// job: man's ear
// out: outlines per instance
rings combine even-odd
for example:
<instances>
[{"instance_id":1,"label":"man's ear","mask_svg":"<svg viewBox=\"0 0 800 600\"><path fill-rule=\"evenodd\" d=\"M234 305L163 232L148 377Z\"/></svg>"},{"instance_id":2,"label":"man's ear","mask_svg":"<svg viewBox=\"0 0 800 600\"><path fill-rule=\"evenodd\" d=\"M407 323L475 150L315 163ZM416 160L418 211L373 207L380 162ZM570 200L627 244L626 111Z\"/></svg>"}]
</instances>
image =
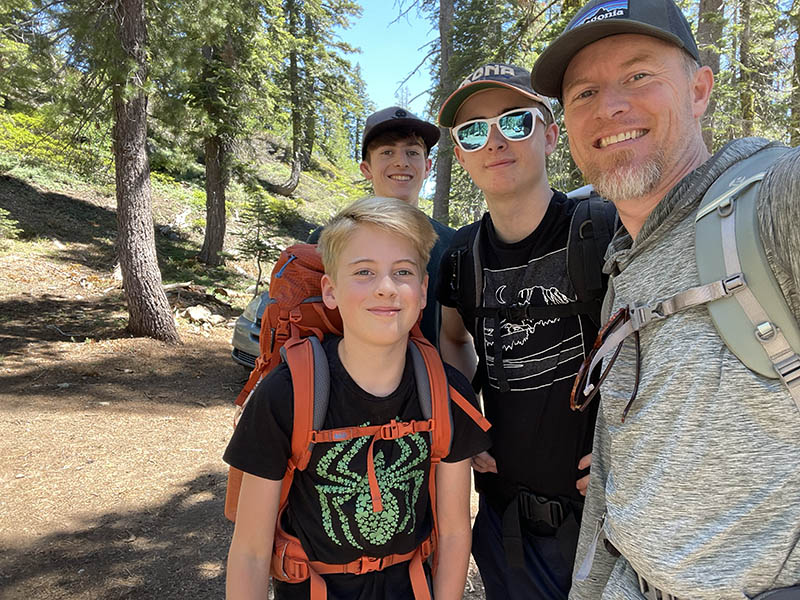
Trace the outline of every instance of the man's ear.
<instances>
[{"instance_id":1,"label":"man's ear","mask_svg":"<svg viewBox=\"0 0 800 600\"><path fill-rule=\"evenodd\" d=\"M429 275L427 271L421 283L422 292L422 296L421 309L425 308L427 304L427 289L429 282Z\"/></svg>"},{"instance_id":2,"label":"man's ear","mask_svg":"<svg viewBox=\"0 0 800 600\"><path fill-rule=\"evenodd\" d=\"M714 82L714 76L712 70L707 66L701 66L695 73L692 79L691 83L693 114L695 118L699 120L705 112L708 105Z\"/></svg>"},{"instance_id":3,"label":"man's ear","mask_svg":"<svg viewBox=\"0 0 800 600\"><path fill-rule=\"evenodd\" d=\"M545 134L545 155L549 156L555 149L557 144L559 133L559 129L556 123L550 123L549 125L545 125L544 136Z\"/></svg>"},{"instance_id":4,"label":"man's ear","mask_svg":"<svg viewBox=\"0 0 800 600\"><path fill-rule=\"evenodd\" d=\"M362 160L359 165L360 170L364 177L369 181L373 180L373 176L371 171L371 167L370 163L366 160Z\"/></svg>"},{"instance_id":5,"label":"man's ear","mask_svg":"<svg viewBox=\"0 0 800 600\"><path fill-rule=\"evenodd\" d=\"M323 303L324 303L326 307L332 310L337 308L338 306L335 296L335 288L333 280L328 274L324 274L321 279L321 287Z\"/></svg>"},{"instance_id":6,"label":"man's ear","mask_svg":"<svg viewBox=\"0 0 800 600\"><path fill-rule=\"evenodd\" d=\"M424 174L423 179L427 178L431 171L432 167L432 159L428 157L425 162L425 170Z\"/></svg>"}]
</instances>

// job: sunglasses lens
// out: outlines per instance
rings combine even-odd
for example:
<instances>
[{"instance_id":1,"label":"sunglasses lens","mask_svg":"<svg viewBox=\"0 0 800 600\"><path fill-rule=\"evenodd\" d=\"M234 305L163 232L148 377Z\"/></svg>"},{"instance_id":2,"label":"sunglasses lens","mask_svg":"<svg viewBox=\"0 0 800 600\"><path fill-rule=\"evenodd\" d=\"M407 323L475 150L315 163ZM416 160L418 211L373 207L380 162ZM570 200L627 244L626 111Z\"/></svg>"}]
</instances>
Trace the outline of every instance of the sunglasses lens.
<instances>
[{"instance_id":1,"label":"sunglasses lens","mask_svg":"<svg viewBox=\"0 0 800 600\"><path fill-rule=\"evenodd\" d=\"M514 140L523 139L530 135L533 128L534 120L533 114L527 110L504 114L499 120L498 126L503 135L510 140Z\"/></svg>"},{"instance_id":2,"label":"sunglasses lens","mask_svg":"<svg viewBox=\"0 0 800 600\"><path fill-rule=\"evenodd\" d=\"M460 146L467 151L472 151L480 148L485 145L488 138L489 124L485 121L478 121L467 124L456 131L456 135Z\"/></svg>"}]
</instances>

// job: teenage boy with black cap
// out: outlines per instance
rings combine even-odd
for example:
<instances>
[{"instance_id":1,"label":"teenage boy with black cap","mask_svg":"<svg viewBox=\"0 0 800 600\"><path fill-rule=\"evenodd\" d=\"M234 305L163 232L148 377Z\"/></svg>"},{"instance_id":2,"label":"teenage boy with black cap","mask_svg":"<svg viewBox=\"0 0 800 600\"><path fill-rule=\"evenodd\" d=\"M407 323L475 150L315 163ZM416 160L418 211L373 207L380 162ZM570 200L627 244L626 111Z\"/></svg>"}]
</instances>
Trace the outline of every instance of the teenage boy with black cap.
<instances>
[{"instance_id":1,"label":"teenage boy with black cap","mask_svg":"<svg viewBox=\"0 0 800 600\"><path fill-rule=\"evenodd\" d=\"M417 207L422 186L431 169L430 151L440 138L440 131L437 126L419 118L404 108L393 106L375 112L367 118L362 140L360 169L365 178L372 182L374 195L378 197L395 197ZM421 329L426 338L437 346L441 319L441 308L435 298L435 292L438 281L438 264L452 237L454 230L428 217L438 237L427 267L429 278L426 307L423 311ZM320 227L310 235L308 242L316 243L322 230Z\"/></svg>"},{"instance_id":2,"label":"teenage boy with black cap","mask_svg":"<svg viewBox=\"0 0 800 600\"><path fill-rule=\"evenodd\" d=\"M598 329L588 313L599 313L598 297L602 295L601 261L595 252L592 270L598 289L593 302L579 303L574 283L568 273L567 246L578 202L549 187L545 159L555 148L559 134L548 99L531 90L529 71L512 65L487 64L474 71L442 105L438 122L451 129L457 159L484 194L489 211L480 221L457 231L452 247L442 262L438 298L444 307L440 347L444 359L466 373L482 391L486 415L492 423L492 448L472 459L481 504L473 529L473 551L489 600L565 599L568 593L589 464L595 412L574 413L569 410L569 396L575 375Z\"/></svg>"},{"instance_id":3,"label":"teenage boy with black cap","mask_svg":"<svg viewBox=\"0 0 800 600\"><path fill-rule=\"evenodd\" d=\"M573 158L590 183L617 206L623 226L611 242L606 263L611 274L605 312L616 314L608 329L607 377L600 387L603 397L595 434L592 470L571 597L575 600L690 599L695 600L800 599L800 404L798 343L786 344L800 319L800 152L759 138L734 139L712 156L703 142L701 123L714 82L710 68L698 65L699 53L688 22L673 0L595 0L581 8L562 34L542 53L532 72L534 89L561 98ZM577 384L576 405L588 403L592 390ZM721 269L708 280L709 254L718 256ZM741 230L749 231L750 249L746 252ZM756 368L759 353L768 369ZM784 317L772 312L782 301Z\"/></svg>"}]
</instances>

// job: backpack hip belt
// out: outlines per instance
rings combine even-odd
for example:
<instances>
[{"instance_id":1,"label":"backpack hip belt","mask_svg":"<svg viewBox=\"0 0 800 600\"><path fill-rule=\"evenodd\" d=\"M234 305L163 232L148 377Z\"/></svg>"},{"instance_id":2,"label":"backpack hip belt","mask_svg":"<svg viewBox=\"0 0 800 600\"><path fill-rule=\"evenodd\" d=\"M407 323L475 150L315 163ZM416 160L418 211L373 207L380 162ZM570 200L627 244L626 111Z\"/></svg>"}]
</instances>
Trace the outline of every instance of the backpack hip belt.
<instances>
[{"instance_id":1,"label":"backpack hip belt","mask_svg":"<svg viewBox=\"0 0 800 600\"><path fill-rule=\"evenodd\" d=\"M432 535L415 549L406 553L389 555L384 557L375 557L363 556L349 563L333 564L308 560L298 538L277 530L271 565L271 575L277 579L289 583L298 583L310 579L310 600L324 600L327 596L325 581L320 575L339 574L361 575L385 569L392 566L408 562L409 574L415 598L419 600L430 600L431 596L424 570L423 563L433 553L434 547Z\"/></svg>"}]
</instances>

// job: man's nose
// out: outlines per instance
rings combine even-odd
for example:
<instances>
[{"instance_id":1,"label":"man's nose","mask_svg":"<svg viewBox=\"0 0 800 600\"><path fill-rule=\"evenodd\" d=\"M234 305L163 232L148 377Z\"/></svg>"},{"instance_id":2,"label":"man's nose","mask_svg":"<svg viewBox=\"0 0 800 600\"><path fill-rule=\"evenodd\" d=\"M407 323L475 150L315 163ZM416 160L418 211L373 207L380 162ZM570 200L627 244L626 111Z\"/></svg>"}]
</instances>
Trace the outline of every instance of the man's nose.
<instances>
[{"instance_id":1,"label":"man's nose","mask_svg":"<svg viewBox=\"0 0 800 600\"><path fill-rule=\"evenodd\" d=\"M597 116L604 118L615 118L627 112L630 108L630 104L628 94L618 86L608 86L600 91Z\"/></svg>"}]
</instances>

